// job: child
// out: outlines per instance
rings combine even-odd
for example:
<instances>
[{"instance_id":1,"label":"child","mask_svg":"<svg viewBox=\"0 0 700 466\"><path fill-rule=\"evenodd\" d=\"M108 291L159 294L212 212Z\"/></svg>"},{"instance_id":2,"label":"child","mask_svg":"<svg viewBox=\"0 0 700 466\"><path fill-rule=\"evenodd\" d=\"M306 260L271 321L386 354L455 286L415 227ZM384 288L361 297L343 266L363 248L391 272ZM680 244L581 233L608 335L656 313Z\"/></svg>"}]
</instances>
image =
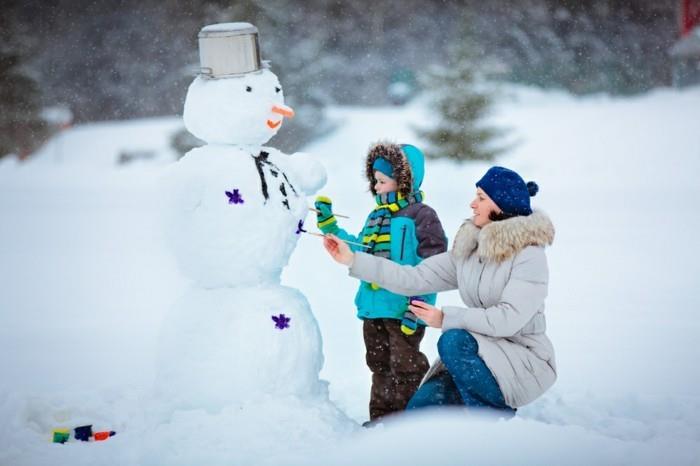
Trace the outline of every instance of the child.
<instances>
[{"instance_id":1,"label":"child","mask_svg":"<svg viewBox=\"0 0 700 466\"><path fill-rule=\"evenodd\" d=\"M316 201L318 227L325 233L331 233L347 241L363 244L367 247L350 244L351 248L389 259L400 264L415 265L425 258L447 251L447 240L435 210L422 202L423 194L419 189L424 178L424 156L416 146L404 144L400 145L380 142L370 148L366 161L366 172L370 190L375 196L377 207L370 213L360 234L356 238L337 226L330 198L319 196ZM366 361L372 373L372 384L369 408L371 423L385 415L405 409L407 403L418 387L429 366L426 356L420 352L419 346L425 332L424 323L407 310L408 297L394 294L371 283L361 282L355 300L358 317L363 320L363 332L366 349ZM435 304L436 294L410 298Z\"/></svg>"}]
</instances>

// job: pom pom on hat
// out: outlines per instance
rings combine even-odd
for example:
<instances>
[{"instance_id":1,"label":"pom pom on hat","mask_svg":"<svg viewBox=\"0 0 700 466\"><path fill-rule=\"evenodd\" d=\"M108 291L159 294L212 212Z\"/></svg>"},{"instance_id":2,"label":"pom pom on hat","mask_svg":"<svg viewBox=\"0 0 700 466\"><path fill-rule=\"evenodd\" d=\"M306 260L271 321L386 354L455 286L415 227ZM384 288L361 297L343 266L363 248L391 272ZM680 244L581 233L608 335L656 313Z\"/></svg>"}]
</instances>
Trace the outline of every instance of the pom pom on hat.
<instances>
[{"instance_id":1,"label":"pom pom on hat","mask_svg":"<svg viewBox=\"0 0 700 466\"><path fill-rule=\"evenodd\" d=\"M526 184L530 197L534 197L539 191L539 187L538 184L533 181L530 181Z\"/></svg>"}]
</instances>

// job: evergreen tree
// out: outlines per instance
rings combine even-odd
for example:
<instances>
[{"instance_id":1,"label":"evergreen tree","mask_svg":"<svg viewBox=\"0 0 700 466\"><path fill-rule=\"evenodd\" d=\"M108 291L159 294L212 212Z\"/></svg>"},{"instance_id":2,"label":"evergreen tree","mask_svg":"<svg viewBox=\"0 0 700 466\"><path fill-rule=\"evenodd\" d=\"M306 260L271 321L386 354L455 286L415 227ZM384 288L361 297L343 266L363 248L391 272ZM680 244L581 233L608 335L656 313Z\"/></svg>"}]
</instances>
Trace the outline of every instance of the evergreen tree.
<instances>
[{"instance_id":1,"label":"evergreen tree","mask_svg":"<svg viewBox=\"0 0 700 466\"><path fill-rule=\"evenodd\" d=\"M418 135L427 140L426 155L431 158L449 158L459 160L491 160L496 155L504 151L503 147L494 146L494 140L503 134L502 130L485 125L483 119L490 111L492 99L487 92L479 90L474 70L476 61L468 40L459 40L459 44L454 49L453 58L446 66L442 65L433 67L421 79L429 95L433 99L431 106L439 120L437 124L430 128L417 128Z\"/></svg>"},{"instance_id":2,"label":"evergreen tree","mask_svg":"<svg viewBox=\"0 0 700 466\"><path fill-rule=\"evenodd\" d=\"M34 150L43 140L48 127L39 114L41 106L40 101L41 97L37 83L25 73L21 66L22 62L20 54L10 47L16 41L11 32L10 24L6 16L0 23L0 28L3 32L0 36L0 98L0 158L11 153L24 157Z\"/></svg>"}]
</instances>

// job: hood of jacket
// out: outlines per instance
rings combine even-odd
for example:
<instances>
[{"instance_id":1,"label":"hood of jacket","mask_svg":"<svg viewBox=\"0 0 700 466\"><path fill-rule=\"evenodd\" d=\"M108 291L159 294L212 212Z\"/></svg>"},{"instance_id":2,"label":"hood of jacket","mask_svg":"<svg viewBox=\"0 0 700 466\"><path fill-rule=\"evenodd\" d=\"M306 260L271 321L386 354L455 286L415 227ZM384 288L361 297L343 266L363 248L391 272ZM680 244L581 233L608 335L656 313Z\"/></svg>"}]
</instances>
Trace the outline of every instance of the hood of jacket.
<instances>
[{"instance_id":1,"label":"hood of jacket","mask_svg":"<svg viewBox=\"0 0 700 466\"><path fill-rule=\"evenodd\" d=\"M466 258L475 252L483 259L501 262L515 255L527 246L547 246L553 243L555 232L554 226L547 215L536 209L531 215L514 217L504 220L492 222L481 228L476 227L470 219L466 220L460 228L454 240L452 252L455 257Z\"/></svg>"},{"instance_id":2,"label":"hood of jacket","mask_svg":"<svg viewBox=\"0 0 700 466\"><path fill-rule=\"evenodd\" d=\"M386 142L379 142L370 147L366 160L366 176L369 182L369 187L371 192L376 195L374 187L375 182L373 165L375 160L379 157L385 158L393 167L394 178L397 182L398 186L398 191L405 196L413 192L419 191L421 185L423 180L425 171L424 164L424 154L416 147L409 144L397 144Z\"/></svg>"}]
</instances>

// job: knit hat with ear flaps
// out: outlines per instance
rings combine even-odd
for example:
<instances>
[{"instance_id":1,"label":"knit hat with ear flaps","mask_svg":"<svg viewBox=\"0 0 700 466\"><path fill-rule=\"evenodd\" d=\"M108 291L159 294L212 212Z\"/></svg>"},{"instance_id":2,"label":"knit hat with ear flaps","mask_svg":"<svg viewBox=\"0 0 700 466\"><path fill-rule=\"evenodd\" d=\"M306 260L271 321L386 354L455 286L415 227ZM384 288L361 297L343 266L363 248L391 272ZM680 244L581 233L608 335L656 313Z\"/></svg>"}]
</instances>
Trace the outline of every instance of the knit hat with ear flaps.
<instances>
[{"instance_id":1,"label":"knit hat with ear flaps","mask_svg":"<svg viewBox=\"0 0 700 466\"><path fill-rule=\"evenodd\" d=\"M498 206L505 214L526 216L531 214L530 197L536 195L539 189L536 183L531 181L526 183L521 176L514 171L503 167L494 166L488 170L486 174L476 183L476 186L482 189Z\"/></svg>"}]
</instances>

